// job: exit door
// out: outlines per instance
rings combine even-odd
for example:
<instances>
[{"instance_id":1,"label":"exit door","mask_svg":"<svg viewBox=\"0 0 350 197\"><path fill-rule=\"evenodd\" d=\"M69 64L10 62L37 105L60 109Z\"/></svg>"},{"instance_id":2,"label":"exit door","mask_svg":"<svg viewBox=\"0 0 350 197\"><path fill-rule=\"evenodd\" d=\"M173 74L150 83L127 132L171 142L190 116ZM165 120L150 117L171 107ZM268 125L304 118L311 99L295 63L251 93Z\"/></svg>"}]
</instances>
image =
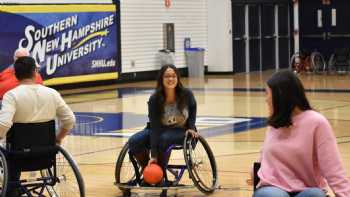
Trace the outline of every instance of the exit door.
<instances>
[{"instance_id":1,"label":"exit door","mask_svg":"<svg viewBox=\"0 0 350 197\"><path fill-rule=\"evenodd\" d=\"M244 72L259 71L263 70L288 67L291 48L290 35L290 14L291 4L281 2L269 1L254 1L232 0L232 18L233 52L234 72Z\"/></svg>"},{"instance_id":2,"label":"exit door","mask_svg":"<svg viewBox=\"0 0 350 197\"><path fill-rule=\"evenodd\" d=\"M300 37L301 49L305 49L311 52L315 50L319 51L328 59L335 49L340 48L350 48L350 27L348 24L348 16L350 4L347 0L343 0L331 1L331 4L322 4L322 1L311 0L309 1L303 1L300 6Z\"/></svg>"}]
</instances>

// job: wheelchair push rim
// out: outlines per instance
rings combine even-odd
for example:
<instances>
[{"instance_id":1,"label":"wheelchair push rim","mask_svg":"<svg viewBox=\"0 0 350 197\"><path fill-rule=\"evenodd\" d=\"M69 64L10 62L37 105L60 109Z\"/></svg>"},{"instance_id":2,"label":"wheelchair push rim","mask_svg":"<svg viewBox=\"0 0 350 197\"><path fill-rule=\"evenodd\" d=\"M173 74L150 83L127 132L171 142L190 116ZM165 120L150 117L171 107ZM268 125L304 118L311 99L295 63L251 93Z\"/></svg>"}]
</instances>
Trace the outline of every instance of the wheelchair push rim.
<instances>
[{"instance_id":1,"label":"wheelchair push rim","mask_svg":"<svg viewBox=\"0 0 350 197\"><path fill-rule=\"evenodd\" d=\"M4 151L0 151L0 197L5 197L7 189L8 181L8 170L6 158L3 152Z\"/></svg>"},{"instance_id":2,"label":"wheelchair push rim","mask_svg":"<svg viewBox=\"0 0 350 197\"><path fill-rule=\"evenodd\" d=\"M193 139L190 135L186 135L184 142L184 156L186 164L187 165L189 174L195 186L202 192L206 194L212 193L217 187L218 182L217 171L217 167L215 159L213 153L205 139L201 135L197 139Z\"/></svg>"},{"instance_id":3,"label":"wheelchair push rim","mask_svg":"<svg viewBox=\"0 0 350 197\"><path fill-rule=\"evenodd\" d=\"M68 197L76 196L85 197L85 193L84 184L83 180L76 163L72 158L73 157L60 146L58 148L58 152L56 156L56 174L57 178L54 184L46 186L47 193L52 197L61 197L70 196ZM54 168L49 169L41 171L42 176L49 176L54 174Z\"/></svg>"},{"instance_id":4,"label":"wheelchair push rim","mask_svg":"<svg viewBox=\"0 0 350 197\"><path fill-rule=\"evenodd\" d=\"M115 183L121 191L126 192L130 191L130 186L127 184L131 181L134 181L136 178L135 168L129 158L129 153L128 155L129 147L128 143L126 143L123 147L120 152L116 163L115 172ZM139 167L137 165L138 170L140 171Z\"/></svg>"}]
</instances>

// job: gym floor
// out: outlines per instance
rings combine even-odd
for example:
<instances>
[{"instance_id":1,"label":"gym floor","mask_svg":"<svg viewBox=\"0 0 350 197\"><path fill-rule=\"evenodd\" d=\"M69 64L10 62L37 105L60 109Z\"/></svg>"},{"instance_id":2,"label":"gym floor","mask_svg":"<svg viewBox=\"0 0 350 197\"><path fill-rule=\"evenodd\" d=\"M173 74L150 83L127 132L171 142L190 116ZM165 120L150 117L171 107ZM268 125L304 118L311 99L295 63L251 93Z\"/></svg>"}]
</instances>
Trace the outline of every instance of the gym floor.
<instances>
[{"instance_id":1,"label":"gym floor","mask_svg":"<svg viewBox=\"0 0 350 197\"><path fill-rule=\"evenodd\" d=\"M204 79L182 78L184 85L192 89L197 101L197 124L200 133L205 137L213 151L217 162L219 179L219 187L212 196L225 196L246 197L252 195L252 187L246 184L252 164L258 157L260 148L264 139L266 126L263 122L267 115L267 110L265 100L265 82L273 71L265 71L255 73L228 75L208 75ZM66 101L77 115L77 125L70 136L68 136L63 145L71 153L78 164L85 182L87 197L100 196L109 197L122 196L121 192L114 184L114 174L116 161L120 150L131 135L144 127L147 120L147 101L155 86L155 81L123 84L89 88L78 90L65 90L60 92ZM346 171L350 176L350 135L348 129L350 125L350 87L348 83L350 79L350 75L325 75L305 74L300 76L307 91L307 95L313 107L327 117L333 127ZM205 195L195 188L170 191L169 196L201 197ZM134 196L158 196L160 191L138 190L132 191ZM188 179L187 174L184 179Z\"/></svg>"}]
</instances>

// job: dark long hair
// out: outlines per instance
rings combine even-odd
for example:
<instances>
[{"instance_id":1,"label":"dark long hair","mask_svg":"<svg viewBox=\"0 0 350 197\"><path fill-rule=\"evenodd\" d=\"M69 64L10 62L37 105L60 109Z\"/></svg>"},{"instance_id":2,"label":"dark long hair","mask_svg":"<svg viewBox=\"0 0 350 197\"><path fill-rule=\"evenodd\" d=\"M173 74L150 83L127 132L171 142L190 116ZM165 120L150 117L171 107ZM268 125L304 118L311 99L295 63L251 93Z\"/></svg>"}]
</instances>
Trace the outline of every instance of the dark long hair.
<instances>
[{"instance_id":1,"label":"dark long hair","mask_svg":"<svg viewBox=\"0 0 350 197\"><path fill-rule=\"evenodd\" d=\"M307 110L312 109L307 98L306 97L304 88L300 80L293 72L289 71L281 71L274 74L267 82L268 87L272 90L272 99L273 111L272 115L268 119L268 124L276 128L284 127L288 127L292 125L292 113L296 106L303 111Z\"/></svg>"},{"instance_id":2,"label":"dark long hair","mask_svg":"<svg viewBox=\"0 0 350 197\"><path fill-rule=\"evenodd\" d=\"M177 106L180 112L186 107L186 101L187 97L186 96L185 89L182 84L180 79L180 75L177 69L174 65L165 65L163 66L162 66L158 74L157 80L157 84L155 92L155 96L157 101L158 106L158 110L162 115L164 112L164 108L165 100L166 94L165 96L165 91L163 83L163 77L165 72L168 68L172 69L176 73L177 79L177 85L175 88L176 100Z\"/></svg>"}]
</instances>

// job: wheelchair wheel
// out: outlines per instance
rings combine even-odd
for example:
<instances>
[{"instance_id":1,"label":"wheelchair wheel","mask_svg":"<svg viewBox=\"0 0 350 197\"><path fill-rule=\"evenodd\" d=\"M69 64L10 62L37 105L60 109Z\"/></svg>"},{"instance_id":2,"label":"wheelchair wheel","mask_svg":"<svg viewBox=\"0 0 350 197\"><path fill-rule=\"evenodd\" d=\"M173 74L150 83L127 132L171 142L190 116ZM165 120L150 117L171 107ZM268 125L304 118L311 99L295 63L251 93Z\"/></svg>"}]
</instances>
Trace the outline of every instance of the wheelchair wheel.
<instances>
[{"instance_id":1,"label":"wheelchair wheel","mask_svg":"<svg viewBox=\"0 0 350 197\"><path fill-rule=\"evenodd\" d=\"M130 189L126 189L125 187L122 187L122 185L126 185L131 182L136 180L136 177L135 168L133 164L130 160L128 152L129 152L129 147L128 143L126 143L120 152L116 163L115 174L115 183L123 193L124 196L128 196L129 193L130 195ZM141 171L140 170L140 169L137 165L137 170Z\"/></svg>"},{"instance_id":2,"label":"wheelchair wheel","mask_svg":"<svg viewBox=\"0 0 350 197\"><path fill-rule=\"evenodd\" d=\"M329 60L328 65L328 73L332 74L336 73L337 70L335 66L335 56L336 55L332 54Z\"/></svg>"},{"instance_id":3,"label":"wheelchair wheel","mask_svg":"<svg viewBox=\"0 0 350 197\"><path fill-rule=\"evenodd\" d=\"M296 64L295 59L296 61L296 55L297 57L298 53L295 54L294 53L290 59L289 66L289 70L294 71L296 70L295 66Z\"/></svg>"},{"instance_id":4,"label":"wheelchair wheel","mask_svg":"<svg viewBox=\"0 0 350 197\"><path fill-rule=\"evenodd\" d=\"M300 68L301 66L300 53L296 52L298 53L293 54L291 58L290 59L289 66L289 70L293 71L293 72L297 73L301 72L301 68Z\"/></svg>"},{"instance_id":5,"label":"wheelchair wheel","mask_svg":"<svg viewBox=\"0 0 350 197\"><path fill-rule=\"evenodd\" d=\"M0 153L0 197L5 197L7 189L8 177L8 169L6 159L4 154L1 150Z\"/></svg>"},{"instance_id":6,"label":"wheelchair wheel","mask_svg":"<svg viewBox=\"0 0 350 197\"><path fill-rule=\"evenodd\" d=\"M317 52L313 52L311 55L311 62L312 68L315 73L322 73L326 71L326 63L324 59L324 58L321 53Z\"/></svg>"},{"instance_id":7,"label":"wheelchair wheel","mask_svg":"<svg viewBox=\"0 0 350 197\"><path fill-rule=\"evenodd\" d=\"M217 168L215 159L213 153L208 144L204 138L200 136L196 139L191 138L187 135L184 141L184 156L190 177L197 188L202 192L207 194L211 193L216 189L218 181L217 172Z\"/></svg>"},{"instance_id":8,"label":"wheelchair wheel","mask_svg":"<svg viewBox=\"0 0 350 197\"><path fill-rule=\"evenodd\" d=\"M59 146L58 148L58 152L56 155L56 167L57 179L54 185L50 187L50 185L46 186L47 192L51 197L70 197L77 196L84 197L85 195L84 183L81 175L78 169L77 165L68 152L66 152L63 148ZM42 176L49 176L53 174L54 169L50 169L41 171Z\"/></svg>"}]
</instances>

